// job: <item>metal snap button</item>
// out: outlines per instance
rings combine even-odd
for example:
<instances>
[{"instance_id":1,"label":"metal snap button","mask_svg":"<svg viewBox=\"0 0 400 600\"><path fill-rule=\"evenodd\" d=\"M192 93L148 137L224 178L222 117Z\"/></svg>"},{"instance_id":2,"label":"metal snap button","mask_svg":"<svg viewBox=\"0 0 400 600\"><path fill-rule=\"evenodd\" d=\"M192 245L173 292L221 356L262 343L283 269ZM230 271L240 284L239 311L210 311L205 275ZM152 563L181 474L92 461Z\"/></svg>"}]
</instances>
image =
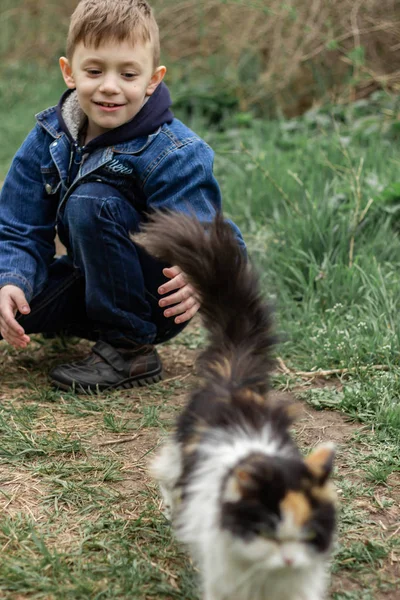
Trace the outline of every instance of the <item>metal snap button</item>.
<instances>
[{"instance_id":1,"label":"metal snap button","mask_svg":"<svg viewBox=\"0 0 400 600\"><path fill-rule=\"evenodd\" d=\"M50 184L46 184L45 187L45 191L46 189L47 194L51 194L53 190L52 191L52 186Z\"/></svg>"}]
</instances>

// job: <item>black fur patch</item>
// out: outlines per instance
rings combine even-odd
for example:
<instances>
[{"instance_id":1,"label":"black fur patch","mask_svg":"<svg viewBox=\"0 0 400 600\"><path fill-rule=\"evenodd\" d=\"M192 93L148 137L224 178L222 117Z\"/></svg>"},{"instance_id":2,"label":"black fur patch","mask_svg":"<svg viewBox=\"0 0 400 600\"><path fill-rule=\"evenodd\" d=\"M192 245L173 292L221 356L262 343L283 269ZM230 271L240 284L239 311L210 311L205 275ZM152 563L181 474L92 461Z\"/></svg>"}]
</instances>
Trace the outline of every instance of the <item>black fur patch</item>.
<instances>
[{"instance_id":1,"label":"black fur patch","mask_svg":"<svg viewBox=\"0 0 400 600\"><path fill-rule=\"evenodd\" d=\"M237 495L233 484L232 501L225 501L223 485L221 491L221 527L244 539L249 539L258 535L273 536L285 511L297 511L298 527L310 528L309 543L322 551L330 546L335 525L335 509L323 485L330 472L329 466L321 465L319 455L311 457L307 467L290 435L289 428L292 421L287 404L273 402L268 395L273 346L276 340L272 330L272 318L271 311L260 290L258 277L239 247L231 228L219 214L206 228L194 218L173 212L164 214L153 213L140 236L134 236L133 240L161 260L180 267L201 296L201 314L209 336L207 347L198 360L203 383L193 394L177 422L176 438L182 449L183 473L177 485L182 489L183 503L187 497L187 486L199 459L199 449L208 436L216 432L245 431L247 435L256 435L264 428L269 428L279 456L269 457L255 452L226 475L225 485L230 477L237 478ZM323 452L329 460L330 449ZM279 455L281 447L285 452Z\"/></svg>"},{"instance_id":2,"label":"black fur patch","mask_svg":"<svg viewBox=\"0 0 400 600\"><path fill-rule=\"evenodd\" d=\"M245 540L250 540L260 536L266 536L274 540L282 517L281 506L288 494L292 492L298 492L310 509L310 515L304 523L305 541L321 552L325 551L330 547L335 529L335 508L333 503L315 500L311 493L312 488L315 484L315 478L300 458L289 458L258 456L249 456L233 469L227 476L222 487L221 494L223 498L224 488L229 478L235 476L235 471L242 469L247 470L251 479L242 490L241 498L235 502L221 502L221 514L220 521L221 527L228 530L233 534Z\"/></svg>"}]
</instances>

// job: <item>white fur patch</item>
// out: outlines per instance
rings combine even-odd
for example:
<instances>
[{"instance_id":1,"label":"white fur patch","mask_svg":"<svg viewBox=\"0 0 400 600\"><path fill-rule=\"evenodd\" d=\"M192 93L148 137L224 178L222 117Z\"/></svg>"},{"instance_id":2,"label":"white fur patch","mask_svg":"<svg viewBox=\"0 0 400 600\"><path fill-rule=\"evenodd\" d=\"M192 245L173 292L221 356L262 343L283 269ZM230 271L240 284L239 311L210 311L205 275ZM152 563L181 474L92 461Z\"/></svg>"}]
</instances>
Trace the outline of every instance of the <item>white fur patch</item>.
<instances>
[{"instance_id":1,"label":"white fur patch","mask_svg":"<svg viewBox=\"0 0 400 600\"><path fill-rule=\"evenodd\" d=\"M260 537L248 542L220 528L221 491L223 482L228 472L249 455L256 452L268 456L291 456L293 451L291 446L284 447L268 425L260 433L244 427L228 430L211 430L198 447L199 459L185 490L185 500L181 505L174 495L173 490L181 474L182 466L181 448L172 438L165 444L152 465L151 472L159 482L165 501L171 505L178 538L189 546L193 557L199 564L203 578L204 600L323 600L326 588L328 559L298 539L300 532L289 514L285 517L281 532L282 538L280 543ZM227 482L224 500L234 501L238 499L238 491L233 482Z\"/></svg>"},{"instance_id":2,"label":"white fur patch","mask_svg":"<svg viewBox=\"0 0 400 600\"><path fill-rule=\"evenodd\" d=\"M75 140L78 141L79 132L86 120L86 116L82 109L81 109L76 90L67 97L62 106L61 112L68 129Z\"/></svg>"}]
</instances>

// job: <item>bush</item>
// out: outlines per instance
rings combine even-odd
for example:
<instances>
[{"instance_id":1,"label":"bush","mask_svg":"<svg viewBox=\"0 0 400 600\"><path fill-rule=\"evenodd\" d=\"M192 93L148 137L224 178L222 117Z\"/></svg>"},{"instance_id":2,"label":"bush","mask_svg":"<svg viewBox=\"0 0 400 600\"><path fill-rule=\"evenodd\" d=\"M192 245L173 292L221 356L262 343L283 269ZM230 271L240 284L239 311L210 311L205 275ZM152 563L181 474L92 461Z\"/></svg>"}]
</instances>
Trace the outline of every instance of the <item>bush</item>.
<instances>
[{"instance_id":1,"label":"bush","mask_svg":"<svg viewBox=\"0 0 400 600\"><path fill-rule=\"evenodd\" d=\"M169 82L185 82L186 95L195 98L201 91L198 82L206 79L208 92L215 98L224 97L229 105L237 103L240 111L269 115L282 112L287 116L298 115L320 100L351 101L381 87L398 90L400 85L400 54L395 52L399 45L400 4L392 0L384 3L379 0L293 0L286 2L279 0L188 0L182 1L154 0L153 4L160 27L165 62L170 66ZM47 63L52 62L63 52L69 17L78 0L64 0L60 3L44 0L2 0L1 14L0 57L2 62L31 58Z\"/></svg>"}]
</instances>

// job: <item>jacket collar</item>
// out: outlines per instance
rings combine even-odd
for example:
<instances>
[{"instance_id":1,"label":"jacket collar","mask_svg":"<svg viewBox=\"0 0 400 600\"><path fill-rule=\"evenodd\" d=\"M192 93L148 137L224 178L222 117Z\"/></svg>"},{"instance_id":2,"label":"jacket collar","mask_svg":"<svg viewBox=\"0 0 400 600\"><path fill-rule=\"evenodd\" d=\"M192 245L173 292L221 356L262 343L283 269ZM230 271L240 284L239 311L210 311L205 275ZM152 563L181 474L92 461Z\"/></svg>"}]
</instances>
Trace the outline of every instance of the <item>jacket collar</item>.
<instances>
[{"instance_id":1,"label":"jacket collar","mask_svg":"<svg viewBox=\"0 0 400 600\"><path fill-rule=\"evenodd\" d=\"M140 110L130 121L91 140L85 147L85 151L89 152L99 147L111 146L125 142L130 142L135 139L149 136L166 123L171 123L174 117L170 109L171 99L167 86L162 82ZM62 129L72 142L77 142L80 130L86 121L86 117L79 105L76 90L67 90L62 96L56 109L59 123Z\"/></svg>"},{"instance_id":2,"label":"jacket collar","mask_svg":"<svg viewBox=\"0 0 400 600\"><path fill-rule=\"evenodd\" d=\"M44 129L55 139L61 138L62 136L70 138L70 136L66 136L65 132L60 127L55 105L45 110L35 116L40 126ZM154 133L148 136L143 136L124 142L110 146L102 146L107 150L111 148L113 150L111 151L129 154L135 154L140 152L151 143L153 137L159 132L160 128L158 128Z\"/></svg>"}]
</instances>

